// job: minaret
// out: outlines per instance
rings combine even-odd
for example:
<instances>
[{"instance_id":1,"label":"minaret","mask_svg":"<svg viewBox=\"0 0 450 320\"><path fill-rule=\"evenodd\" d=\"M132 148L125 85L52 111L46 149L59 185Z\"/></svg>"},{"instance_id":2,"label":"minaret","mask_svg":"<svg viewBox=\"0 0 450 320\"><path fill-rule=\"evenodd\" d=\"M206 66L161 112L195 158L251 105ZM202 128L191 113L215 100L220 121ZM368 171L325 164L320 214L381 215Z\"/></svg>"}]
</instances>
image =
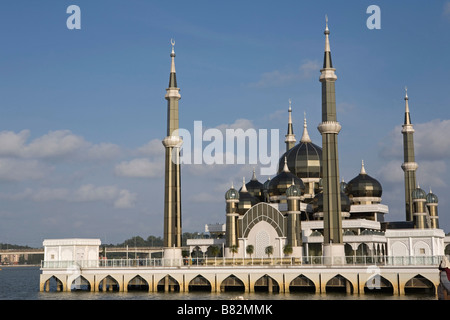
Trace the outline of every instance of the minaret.
<instances>
[{"instance_id":1,"label":"minaret","mask_svg":"<svg viewBox=\"0 0 450 320\"><path fill-rule=\"evenodd\" d=\"M295 146L296 141L295 134L293 133L292 114L291 116L292 110L291 103L291 99L289 99L289 107L288 111L289 113L288 124L288 128L287 133L285 136L286 152L290 150L291 148Z\"/></svg>"},{"instance_id":2,"label":"minaret","mask_svg":"<svg viewBox=\"0 0 450 320\"><path fill-rule=\"evenodd\" d=\"M408 102L407 88L405 88L405 114L404 123L402 127L403 140L404 154L404 162L401 166L404 172L405 188L405 201L406 217L406 221L413 221L413 210L412 191L417 187L416 180L416 172L418 165L415 161L413 136L414 130L411 121Z\"/></svg>"},{"instance_id":3,"label":"minaret","mask_svg":"<svg viewBox=\"0 0 450 320\"><path fill-rule=\"evenodd\" d=\"M342 126L337 122L336 113L335 90L335 82L337 79L332 63L329 40L328 20L326 16L324 61L319 80L322 84L322 123L317 127L322 136L323 199L324 225L324 241L323 252L324 258L333 258L333 260L324 260L333 263L344 263L336 257L345 257L342 230L341 204L338 153L337 136Z\"/></svg>"},{"instance_id":4,"label":"minaret","mask_svg":"<svg viewBox=\"0 0 450 320\"><path fill-rule=\"evenodd\" d=\"M175 42L171 40L172 47L171 58L171 67L169 85L166 91L165 99L168 101L167 106L167 135L162 142L165 148L165 184L164 217L164 247L169 248L181 248L182 244L181 239L182 232L181 227L181 185L180 162L180 151L182 140L178 134L179 124L179 118L178 103L181 97L177 86L175 66L175 55L174 48Z\"/></svg>"}]
</instances>

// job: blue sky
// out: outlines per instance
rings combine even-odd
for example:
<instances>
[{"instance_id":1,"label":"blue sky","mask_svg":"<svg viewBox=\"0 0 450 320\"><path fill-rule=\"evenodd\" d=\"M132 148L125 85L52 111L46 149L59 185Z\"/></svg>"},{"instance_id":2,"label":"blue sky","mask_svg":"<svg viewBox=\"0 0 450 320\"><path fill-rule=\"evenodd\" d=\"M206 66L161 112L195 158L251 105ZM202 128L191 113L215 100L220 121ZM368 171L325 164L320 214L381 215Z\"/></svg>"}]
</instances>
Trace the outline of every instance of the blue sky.
<instances>
[{"instance_id":1,"label":"blue sky","mask_svg":"<svg viewBox=\"0 0 450 320\"><path fill-rule=\"evenodd\" d=\"M294 127L297 140L301 138L303 113L307 115L309 134L316 144L322 144L316 127L321 121L321 89L319 79L324 47L324 15L328 14L332 57L337 76L336 93L338 120L343 127L339 135L339 155L341 175L347 182L358 174L363 159L367 173L380 181L383 187L383 203L390 207L386 221L404 220L404 200L401 127L404 111L404 86L408 87L409 103L414 126L418 182L427 193L430 187L439 197L440 228L450 232L449 201L446 197L450 179L450 115L448 95L450 87L448 79L450 43L450 1L324 1L318 2L282 1L81 1L17 1L3 1L0 16L0 242L40 246L45 238L78 237L100 238L104 243L117 243L133 236L162 235L163 213L163 148L160 142L166 134L166 102L164 98L170 71L170 39L175 38L177 79L180 89L180 126L191 131L194 121L201 121L207 128L279 129L281 152L287 125L288 99L292 100ZM203 232L205 223L225 222L224 194L231 184L240 185L243 176L250 180L253 165L185 165L182 169L183 230ZM66 8L73 3L81 8L81 30L68 30ZM373 3L381 8L381 30L368 30L366 8ZM263 183L268 177L258 176Z\"/></svg>"}]
</instances>

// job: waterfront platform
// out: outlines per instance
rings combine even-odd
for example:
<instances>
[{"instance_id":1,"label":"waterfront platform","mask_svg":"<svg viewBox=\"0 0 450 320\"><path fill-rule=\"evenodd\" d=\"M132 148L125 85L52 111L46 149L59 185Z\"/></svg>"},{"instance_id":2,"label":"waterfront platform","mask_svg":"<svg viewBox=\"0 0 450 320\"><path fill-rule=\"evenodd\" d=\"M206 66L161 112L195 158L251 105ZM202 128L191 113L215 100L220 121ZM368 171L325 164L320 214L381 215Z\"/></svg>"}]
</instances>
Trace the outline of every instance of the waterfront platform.
<instances>
[{"instance_id":1,"label":"waterfront platform","mask_svg":"<svg viewBox=\"0 0 450 320\"><path fill-rule=\"evenodd\" d=\"M438 256L406 257L388 257L378 258L353 256L345 258L345 264L324 265L321 257L240 259L224 258L190 259L119 259L72 261L43 261L41 266L40 291L65 291L84 290L97 292L116 291L125 292L133 290L139 290L151 292L189 292L193 291L222 292L228 291L253 292L259 291L287 293L297 291L316 293L323 293L340 291L349 294L365 294L377 292L394 295L403 295L411 293L421 293L436 295L440 278L438 266L443 257Z\"/></svg>"}]
</instances>

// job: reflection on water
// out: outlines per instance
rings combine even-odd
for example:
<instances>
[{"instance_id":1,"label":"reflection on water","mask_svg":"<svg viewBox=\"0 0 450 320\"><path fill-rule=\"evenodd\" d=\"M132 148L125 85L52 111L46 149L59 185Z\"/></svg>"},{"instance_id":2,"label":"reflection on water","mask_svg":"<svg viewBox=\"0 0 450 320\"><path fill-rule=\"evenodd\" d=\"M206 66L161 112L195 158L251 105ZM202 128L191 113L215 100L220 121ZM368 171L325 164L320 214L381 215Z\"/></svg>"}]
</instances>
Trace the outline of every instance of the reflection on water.
<instances>
[{"instance_id":1,"label":"reflection on water","mask_svg":"<svg viewBox=\"0 0 450 320\"><path fill-rule=\"evenodd\" d=\"M169 293L129 292L128 293L120 292L39 292L39 285L40 271L39 267L2 267L0 274L0 300L241 300L239 299L257 300L361 300L437 300L437 297L424 295L406 295L402 296L386 294L369 294L357 295L359 294L348 295L344 293L330 293L326 294L304 293L267 293L263 292L257 293L238 293L234 292L216 293L197 292L187 293Z\"/></svg>"}]
</instances>

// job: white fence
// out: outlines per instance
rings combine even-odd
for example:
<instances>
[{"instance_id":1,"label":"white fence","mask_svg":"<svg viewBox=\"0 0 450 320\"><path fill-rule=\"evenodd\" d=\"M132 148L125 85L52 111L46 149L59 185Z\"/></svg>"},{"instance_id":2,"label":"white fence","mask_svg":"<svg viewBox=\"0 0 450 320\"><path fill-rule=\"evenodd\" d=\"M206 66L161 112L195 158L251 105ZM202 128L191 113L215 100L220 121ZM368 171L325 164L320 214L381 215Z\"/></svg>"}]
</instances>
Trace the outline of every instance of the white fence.
<instances>
[{"instance_id":1,"label":"white fence","mask_svg":"<svg viewBox=\"0 0 450 320\"><path fill-rule=\"evenodd\" d=\"M386 256L382 257L360 256L332 257L333 259L321 256L274 258L227 258L219 257L197 258L167 259L162 258L138 259L108 259L92 260L70 261L41 261L41 268L46 269L88 268L147 268L205 266L223 267L238 266L300 266L323 265L345 265L349 266L353 265L358 266L370 265L387 266L438 266L444 256Z\"/></svg>"}]
</instances>

